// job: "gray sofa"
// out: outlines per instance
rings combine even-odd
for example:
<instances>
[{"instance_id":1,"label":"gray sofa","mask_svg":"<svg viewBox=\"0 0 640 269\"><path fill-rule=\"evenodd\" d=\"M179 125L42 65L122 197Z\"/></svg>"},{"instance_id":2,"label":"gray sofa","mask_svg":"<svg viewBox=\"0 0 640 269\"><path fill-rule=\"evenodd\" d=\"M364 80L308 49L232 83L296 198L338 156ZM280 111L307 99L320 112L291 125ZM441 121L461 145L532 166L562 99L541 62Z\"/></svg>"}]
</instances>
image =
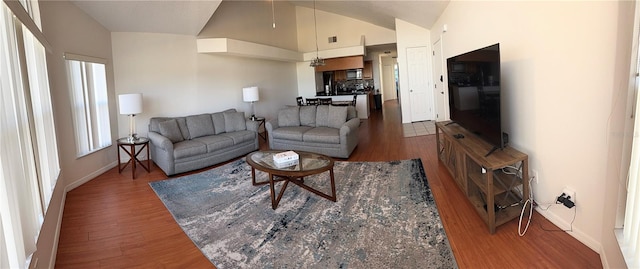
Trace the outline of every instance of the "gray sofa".
<instances>
[{"instance_id":1,"label":"gray sofa","mask_svg":"<svg viewBox=\"0 0 640 269\"><path fill-rule=\"evenodd\" d=\"M348 158L358 144L358 128L361 122L357 117L355 108L352 106L340 106L320 105L318 106L312 106L288 107L279 111L277 118L266 122L265 126L268 133L269 143L271 149L280 150L298 150L318 153L334 157L343 158Z\"/></svg>"},{"instance_id":2,"label":"gray sofa","mask_svg":"<svg viewBox=\"0 0 640 269\"><path fill-rule=\"evenodd\" d=\"M232 109L217 113L194 115L183 117L155 117L150 119L148 136L151 142L149 146L152 160L168 175L172 175L202 168L230 160L259 149L258 134L258 122L245 119L244 113Z\"/></svg>"}]
</instances>

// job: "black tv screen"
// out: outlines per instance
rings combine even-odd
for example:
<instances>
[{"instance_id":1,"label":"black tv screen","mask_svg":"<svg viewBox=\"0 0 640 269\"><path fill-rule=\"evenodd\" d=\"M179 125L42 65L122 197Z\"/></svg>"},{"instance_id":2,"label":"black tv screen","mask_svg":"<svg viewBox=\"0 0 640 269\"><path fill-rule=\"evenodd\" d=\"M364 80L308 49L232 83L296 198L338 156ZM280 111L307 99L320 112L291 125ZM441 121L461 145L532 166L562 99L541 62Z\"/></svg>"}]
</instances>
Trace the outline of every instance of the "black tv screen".
<instances>
[{"instance_id":1,"label":"black tv screen","mask_svg":"<svg viewBox=\"0 0 640 269\"><path fill-rule=\"evenodd\" d=\"M451 120L488 142L496 148L504 148L501 126L500 84L501 80L500 73L500 54L499 43L452 57L447 59L448 86L450 115Z\"/></svg>"}]
</instances>

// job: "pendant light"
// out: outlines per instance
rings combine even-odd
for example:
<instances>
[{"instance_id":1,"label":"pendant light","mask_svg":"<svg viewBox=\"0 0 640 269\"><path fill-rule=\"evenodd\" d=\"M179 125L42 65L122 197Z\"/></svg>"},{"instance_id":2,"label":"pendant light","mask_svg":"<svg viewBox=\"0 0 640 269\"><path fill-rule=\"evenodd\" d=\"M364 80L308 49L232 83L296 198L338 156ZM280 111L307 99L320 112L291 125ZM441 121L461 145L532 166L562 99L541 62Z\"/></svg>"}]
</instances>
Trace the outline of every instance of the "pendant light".
<instances>
[{"instance_id":1,"label":"pendant light","mask_svg":"<svg viewBox=\"0 0 640 269\"><path fill-rule=\"evenodd\" d=\"M315 33L316 53L316 58L312 59L310 65L312 67L324 66L326 64L325 63L324 59L320 58L319 59L318 52L319 51L318 46L317 28L316 9L316 1L314 0L314 25Z\"/></svg>"}]
</instances>

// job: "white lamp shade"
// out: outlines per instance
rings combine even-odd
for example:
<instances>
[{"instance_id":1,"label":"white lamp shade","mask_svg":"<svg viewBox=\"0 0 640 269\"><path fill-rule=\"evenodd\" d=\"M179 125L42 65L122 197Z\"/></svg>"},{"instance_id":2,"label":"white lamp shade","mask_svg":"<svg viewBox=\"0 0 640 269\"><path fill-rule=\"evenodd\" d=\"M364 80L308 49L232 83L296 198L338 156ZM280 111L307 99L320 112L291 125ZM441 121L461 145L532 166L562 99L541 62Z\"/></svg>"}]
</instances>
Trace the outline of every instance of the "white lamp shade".
<instances>
[{"instance_id":1,"label":"white lamp shade","mask_svg":"<svg viewBox=\"0 0 640 269\"><path fill-rule=\"evenodd\" d=\"M132 115L142 113L143 109L142 104L142 93L136 93L134 94L123 94L119 95L119 110L120 114L128 115Z\"/></svg>"},{"instance_id":2,"label":"white lamp shade","mask_svg":"<svg viewBox=\"0 0 640 269\"><path fill-rule=\"evenodd\" d=\"M243 88L243 101L246 102L254 102L259 100L259 94L258 87L254 87L256 86L252 87Z\"/></svg>"}]
</instances>

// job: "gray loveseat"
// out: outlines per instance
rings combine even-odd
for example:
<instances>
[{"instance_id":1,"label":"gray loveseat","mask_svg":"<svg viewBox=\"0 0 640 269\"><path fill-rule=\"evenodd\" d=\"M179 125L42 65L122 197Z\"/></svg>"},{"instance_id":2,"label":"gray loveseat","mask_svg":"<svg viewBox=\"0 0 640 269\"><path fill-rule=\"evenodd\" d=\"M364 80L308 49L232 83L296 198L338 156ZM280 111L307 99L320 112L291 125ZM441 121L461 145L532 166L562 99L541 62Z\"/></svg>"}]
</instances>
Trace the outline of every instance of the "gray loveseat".
<instances>
[{"instance_id":1,"label":"gray loveseat","mask_svg":"<svg viewBox=\"0 0 640 269\"><path fill-rule=\"evenodd\" d=\"M318 153L334 157L343 158L348 158L358 143L358 128L361 122L357 117L355 108L352 106L340 106L321 105L315 106L288 107L279 111L277 118L269 121L265 124L271 149L280 150L298 150Z\"/></svg>"},{"instance_id":2,"label":"gray loveseat","mask_svg":"<svg viewBox=\"0 0 640 269\"><path fill-rule=\"evenodd\" d=\"M172 175L206 167L242 156L259 148L258 135L258 122L245 119L244 113L232 109L217 113L194 115L183 117L155 117L150 119L148 136L151 141L150 146L152 160L168 175Z\"/></svg>"}]
</instances>

